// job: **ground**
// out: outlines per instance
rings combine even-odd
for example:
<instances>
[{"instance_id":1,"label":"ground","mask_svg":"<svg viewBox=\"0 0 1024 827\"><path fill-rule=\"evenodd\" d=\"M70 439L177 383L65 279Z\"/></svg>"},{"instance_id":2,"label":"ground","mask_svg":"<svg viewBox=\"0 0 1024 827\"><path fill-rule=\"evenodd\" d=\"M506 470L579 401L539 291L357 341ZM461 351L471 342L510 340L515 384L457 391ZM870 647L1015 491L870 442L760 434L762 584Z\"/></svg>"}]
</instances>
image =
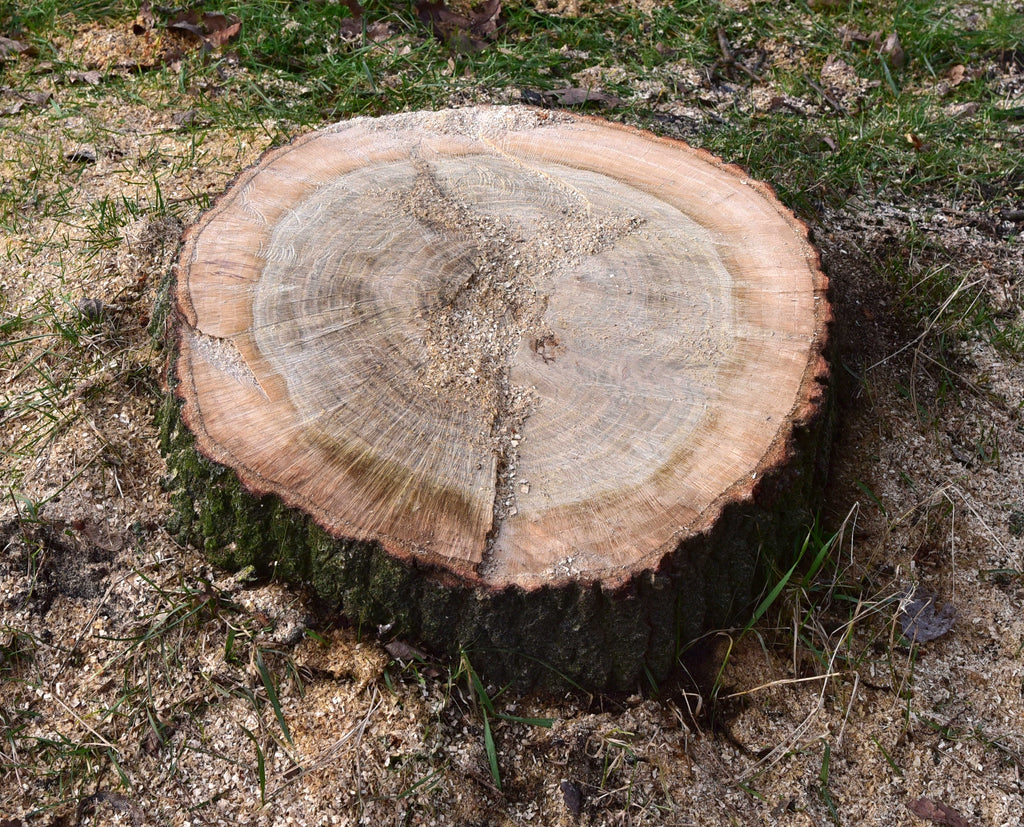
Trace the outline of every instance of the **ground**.
<instances>
[{"instance_id":1,"label":"ground","mask_svg":"<svg viewBox=\"0 0 1024 827\"><path fill-rule=\"evenodd\" d=\"M414 29L415 16L366 18L363 59L403 53L409 65L375 81L392 96L429 85L430 93L406 105L567 101L710 148L770 179L811 228L833 286L837 435L820 524L804 559L754 626L711 633L679 684L640 687L630 696L520 695L475 681L471 662L437 663L408 644L347 623L300 590L218 569L168 533L168 488L155 417L162 400L163 354L149 331L160 283L171 267L182 229L262 150L318 125L302 103L321 92L286 73L255 75L243 48L256 23L244 19L237 54L230 53L230 23L204 22L206 39L145 16L57 17L45 48L30 17L0 16L14 48L1 41L0 194L5 235L0 260L0 440L4 499L0 509L0 825L12 824L583 824L1017 824L1024 820L1024 368L1021 308L1021 115L1024 87L1020 33L955 54L880 5L879 34L826 3L790 8L797 34L784 37L747 27L775 25L758 4L725 3L697 53L653 37L668 23L657 5L616 7L598 27L610 50L607 60L566 39L557 59L580 67L560 83L489 76L486 61L519 48L513 29L530 22L532 40L583 29L586 2L538 10L506 4L510 21L498 41L481 11L476 28ZM968 3L942 7L961 32L990 32L1020 5ZM381 99L352 81L349 98L364 108ZM413 76L414 60L434 60L435 74ZM319 123L351 113L327 107ZM906 46L887 38L894 19ZM330 47L345 55L348 33Z\"/></svg>"}]
</instances>

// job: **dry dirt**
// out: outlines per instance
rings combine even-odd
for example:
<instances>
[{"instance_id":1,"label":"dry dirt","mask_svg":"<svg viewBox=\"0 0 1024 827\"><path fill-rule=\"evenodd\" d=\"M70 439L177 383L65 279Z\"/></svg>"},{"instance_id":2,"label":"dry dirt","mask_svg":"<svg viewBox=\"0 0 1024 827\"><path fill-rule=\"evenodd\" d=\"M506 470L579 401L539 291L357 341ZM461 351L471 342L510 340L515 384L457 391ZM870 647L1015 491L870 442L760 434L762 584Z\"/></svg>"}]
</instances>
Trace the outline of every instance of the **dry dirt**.
<instances>
[{"instance_id":1,"label":"dry dirt","mask_svg":"<svg viewBox=\"0 0 1024 827\"><path fill-rule=\"evenodd\" d=\"M63 121L26 107L7 118L0 181L12 182L48 169L36 192L50 203L63 189L67 212L45 215L26 201L19 231L3 239L0 304L5 320L19 314L72 324L91 316L76 347L49 336L18 346L19 363L4 362L0 385L6 410L0 440L5 451L31 438L40 406L57 412L32 457L4 461L0 540L0 824L66 825L347 824L521 825L688 824L925 824L912 808L941 824L1016 825L1024 819L1024 560L1024 363L979 337L953 342L948 368L935 364L937 343L954 318L937 313L931 326L911 321L885 275L885 264L929 254L969 297L987 291L1009 316L1020 315L1021 245L1006 240L1021 230L955 205L858 201L823 213L812 227L835 291L839 424L825 523L843 528L836 580L813 583L816 612L794 590L778 615L745 636L723 631L691 665L694 681L630 697L497 695L496 712L554 720L550 728L491 718L503 789L494 784L485 749L483 717L465 678L440 665L408 663L414 653L325 615L300 592L218 571L168 536L154 417L162 362L146 331L158 282L171 264L181 226L197 217L194 195L217 192L269 142L213 130L198 148L164 102L117 103L101 94L84 97ZM155 176L177 219L143 217L122 227L123 237L105 246L89 233L103 197L153 203ZM901 634L901 614L916 589L956 608L919 627L929 639L911 648Z\"/></svg>"}]
</instances>

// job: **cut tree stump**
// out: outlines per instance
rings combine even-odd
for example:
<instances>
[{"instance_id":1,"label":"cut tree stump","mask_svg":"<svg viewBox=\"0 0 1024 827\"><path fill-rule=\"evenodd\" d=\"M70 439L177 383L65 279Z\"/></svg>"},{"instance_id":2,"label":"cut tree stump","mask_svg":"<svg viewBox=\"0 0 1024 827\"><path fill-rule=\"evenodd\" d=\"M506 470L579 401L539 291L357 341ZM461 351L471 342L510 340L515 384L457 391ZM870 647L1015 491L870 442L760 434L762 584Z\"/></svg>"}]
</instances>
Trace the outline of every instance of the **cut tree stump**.
<instances>
[{"instance_id":1,"label":"cut tree stump","mask_svg":"<svg viewBox=\"0 0 1024 827\"><path fill-rule=\"evenodd\" d=\"M576 114L513 107L464 109L357 119L308 135L265 155L188 231L168 299L169 394L163 433L176 509L173 528L224 566L246 566L307 585L357 623L452 655L462 650L493 681L524 685L573 682L588 688L630 690L643 673L656 680L669 676L686 643L749 612L768 571L807 531L827 449L826 281L803 224L740 169L681 143Z\"/></svg>"}]
</instances>

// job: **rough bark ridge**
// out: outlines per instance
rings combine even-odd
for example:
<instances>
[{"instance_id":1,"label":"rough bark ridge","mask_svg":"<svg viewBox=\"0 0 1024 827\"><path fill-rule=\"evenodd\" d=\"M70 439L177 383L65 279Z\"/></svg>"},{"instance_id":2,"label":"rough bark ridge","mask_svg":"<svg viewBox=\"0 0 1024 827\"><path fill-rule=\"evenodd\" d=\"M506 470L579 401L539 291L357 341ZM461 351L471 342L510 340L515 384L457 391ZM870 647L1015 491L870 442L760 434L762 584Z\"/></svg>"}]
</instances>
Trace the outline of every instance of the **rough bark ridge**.
<instances>
[{"instance_id":1,"label":"rough bark ridge","mask_svg":"<svg viewBox=\"0 0 1024 827\"><path fill-rule=\"evenodd\" d=\"M242 176L189 233L168 297L169 386L162 433L174 490L175 529L225 566L249 565L307 584L354 619L452 654L462 648L495 680L628 690L645 669L657 680L671 673L681 647L710 628L729 624L751 605L766 572L805 532L826 458L826 282L802 224L741 171L684 145L593 119L520 108L484 108L351 120L272 152Z\"/></svg>"}]
</instances>

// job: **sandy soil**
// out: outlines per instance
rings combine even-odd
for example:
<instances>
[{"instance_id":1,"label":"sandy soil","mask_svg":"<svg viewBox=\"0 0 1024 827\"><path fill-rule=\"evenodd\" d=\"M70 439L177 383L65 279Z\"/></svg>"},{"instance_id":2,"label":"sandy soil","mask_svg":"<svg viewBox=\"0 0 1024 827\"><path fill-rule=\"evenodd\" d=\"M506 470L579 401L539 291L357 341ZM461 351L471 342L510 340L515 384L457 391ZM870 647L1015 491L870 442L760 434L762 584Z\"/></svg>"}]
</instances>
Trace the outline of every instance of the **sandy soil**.
<instances>
[{"instance_id":1,"label":"sandy soil","mask_svg":"<svg viewBox=\"0 0 1024 827\"><path fill-rule=\"evenodd\" d=\"M212 128L197 146L187 126L187 100L157 100L141 82L134 103L45 74L37 82L67 106L65 118L30 104L5 117L0 182L25 193L0 261L0 307L5 321L24 316L25 325L5 327L0 383L4 460L0 542L0 824L374 824L773 824L1014 825L1024 820L1024 560L1024 363L981 337L957 338L949 330L973 297L984 294L1020 322L1021 224L956 204L857 199L819 215L812 227L833 285L837 321L835 375L841 417L824 522L843 533L835 548L835 573L787 593L781 610L745 636L723 631L692 665L693 681L628 697L495 695L496 713L551 720L551 727L491 718L502 789L489 768L480 706L464 676L332 619L300 591L215 570L193 549L179 547L164 529L166 501L153 414L159 401L162 360L146 332L159 280L171 265L181 228L199 215L197 196L218 192L288 124L271 124L256 138ZM898 264L961 284L961 301L923 322L913 319L887 273ZM913 626L907 613L925 594L952 608ZM174 217L130 216L121 199L153 208L161 198ZM99 233L103 203L120 212L118 225ZM918 630L919 642L911 647L903 629Z\"/></svg>"}]
</instances>

